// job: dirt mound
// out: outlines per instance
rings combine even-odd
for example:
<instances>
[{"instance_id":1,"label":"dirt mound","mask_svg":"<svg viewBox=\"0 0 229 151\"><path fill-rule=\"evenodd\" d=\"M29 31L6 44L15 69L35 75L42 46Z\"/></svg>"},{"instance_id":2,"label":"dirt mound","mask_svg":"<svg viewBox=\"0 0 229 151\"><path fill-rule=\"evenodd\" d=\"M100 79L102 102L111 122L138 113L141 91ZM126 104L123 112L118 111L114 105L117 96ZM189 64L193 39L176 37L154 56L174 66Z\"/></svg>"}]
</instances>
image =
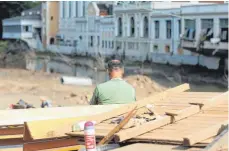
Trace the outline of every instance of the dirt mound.
<instances>
[{"instance_id":1,"label":"dirt mound","mask_svg":"<svg viewBox=\"0 0 229 151\"><path fill-rule=\"evenodd\" d=\"M154 81L150 79L152 78L142 75L132 75L134 76L129 76L124 79L129 83L135 88L136 92L137 101L138 100L143 99L143 98L155 93L158 92L165 91L163 90L167 89L161 86L157 83Z\"/></svg>"}]
</instances>

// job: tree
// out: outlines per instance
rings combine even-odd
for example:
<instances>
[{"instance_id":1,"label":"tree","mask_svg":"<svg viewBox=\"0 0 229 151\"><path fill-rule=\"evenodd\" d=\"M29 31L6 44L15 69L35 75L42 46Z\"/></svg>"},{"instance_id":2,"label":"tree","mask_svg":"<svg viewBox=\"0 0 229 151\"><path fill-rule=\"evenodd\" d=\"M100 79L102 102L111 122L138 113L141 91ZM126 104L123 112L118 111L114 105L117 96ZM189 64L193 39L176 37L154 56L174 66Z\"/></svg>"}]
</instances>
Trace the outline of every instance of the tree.
<instances>
[{"instance_id":1,"label":"tree","mask_svg":"<svg viewBox=\"0 0 229 151\"><path fill-rule=\"evenodd\" d=\"M32 8L40 4L41 2L24 1L0 1L0 11L1 9L0 18L0 40L2 37L2 21L3 19L17 16L20 16L22 11Z\"/></svg>"}]
</instances>

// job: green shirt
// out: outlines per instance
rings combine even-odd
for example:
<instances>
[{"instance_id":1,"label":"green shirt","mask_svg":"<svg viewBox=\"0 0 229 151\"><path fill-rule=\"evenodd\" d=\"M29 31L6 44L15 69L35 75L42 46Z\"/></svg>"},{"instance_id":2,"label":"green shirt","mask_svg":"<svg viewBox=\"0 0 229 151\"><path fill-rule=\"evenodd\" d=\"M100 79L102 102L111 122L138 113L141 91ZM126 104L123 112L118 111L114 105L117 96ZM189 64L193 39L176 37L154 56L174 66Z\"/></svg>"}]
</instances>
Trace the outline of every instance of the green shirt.
<instances>
[{"instance_id":1,"label":"green shirt","mask_svg":"<svg viewBox=\"0 0 229 151\"><path fill-rule=\"evenodd\" d=\"M121 79L117 78L113 79L112 79L104 83L97 85L94 91L94 93L90 103L91 105L104 104L123 104L132 103L136 101L135 90L132 86L125 81Z\"/></svg>"}]
</instances>

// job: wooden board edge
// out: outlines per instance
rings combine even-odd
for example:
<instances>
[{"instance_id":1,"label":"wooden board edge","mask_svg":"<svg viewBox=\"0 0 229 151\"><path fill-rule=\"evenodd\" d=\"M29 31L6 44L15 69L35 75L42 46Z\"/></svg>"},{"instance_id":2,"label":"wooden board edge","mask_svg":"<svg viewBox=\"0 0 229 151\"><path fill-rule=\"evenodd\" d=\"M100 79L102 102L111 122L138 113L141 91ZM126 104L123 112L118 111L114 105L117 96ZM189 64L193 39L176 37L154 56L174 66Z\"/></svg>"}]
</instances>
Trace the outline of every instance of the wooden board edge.
<instances>
[{"instance_id":1,"label":"wooden board edge","mask_svg":"<svg viewBox=\"0 0 229 151\"><path fill-rule=\"evenodd\" d=\"M69 137L67 138L58 139L48 140L40 140L29 142L24 143L23 146L23 151L33 151L49 149L62 147L66 147L71 146L78 145L77 140L75 138L71 138Z\"/></svg>"},{"instance_id":2,"label":"wooden board edge","mask_svg":"<svg viewBox=\"0 0 229 151\"><path fill-rule=\"evenodd\" d=\"M215 136L224 130L228 125L228 120L227 120L225 121L224 121L214 125L207 128L205 128L201 130L188 135L183 138L183 146L191 146L197 143L205 140L211 137Z\"/></svg>"}]
</instances>

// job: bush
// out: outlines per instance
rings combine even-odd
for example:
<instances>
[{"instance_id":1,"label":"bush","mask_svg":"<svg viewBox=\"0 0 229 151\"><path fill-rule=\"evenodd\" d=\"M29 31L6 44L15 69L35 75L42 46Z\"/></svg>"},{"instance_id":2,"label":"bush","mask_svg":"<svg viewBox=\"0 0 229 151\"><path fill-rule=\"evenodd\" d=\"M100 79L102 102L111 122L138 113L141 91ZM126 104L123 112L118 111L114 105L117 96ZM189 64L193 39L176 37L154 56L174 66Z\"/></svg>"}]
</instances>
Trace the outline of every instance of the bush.
<instances>
[{"instance_id":1,"label":"bush","mask_svg":"<svg viewBox=\"0 0 229 151\"><path fill-rule=\"evenodd\" d=\"M8 42L6 41L0 41L0 53L6 51L8 44Z\"/></svg>"}]
</instances>

